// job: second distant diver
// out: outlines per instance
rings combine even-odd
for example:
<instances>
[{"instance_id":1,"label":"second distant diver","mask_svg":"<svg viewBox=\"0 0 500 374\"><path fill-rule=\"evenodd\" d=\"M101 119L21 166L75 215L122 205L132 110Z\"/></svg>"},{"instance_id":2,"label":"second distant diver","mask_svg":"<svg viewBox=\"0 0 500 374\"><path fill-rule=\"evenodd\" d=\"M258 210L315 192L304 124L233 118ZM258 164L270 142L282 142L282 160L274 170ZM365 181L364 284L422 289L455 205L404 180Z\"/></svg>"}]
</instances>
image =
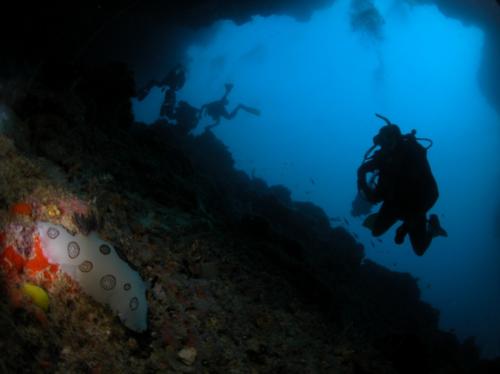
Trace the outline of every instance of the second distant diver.
<instances>
[{"instance_id":1,"label":"second distant diver","mask_svg":"<svg viewBox=\"0 0 500 374\"><path fill-rule=\"evenodd\" d=\"M200 116L205 114L211 117L215 122L204 129L207 131L219 125L222 117L228 120L234 118L240 109L257 116L261 115L258 109L239 104L230 112L227 111L226 107L228 103L228 96L231 91L234 85L229 83L225 85L225 93L221 99L203 105L200 109Z\"/></svg>"},{"instance_id":2,"label":"second distant diver","mask_svg":"<svg viewBox=\"0 0 500 374\"><path fill-rule=\"evenodd\" d=\"M364 226L369 228L374 236L379 236L384 233L398 221L403 221L396 231L395 242L400 245L408 234L414 252L419 256L423 255L430 245L434 237L448 235L441 226L437 215L431 214L427 220L427 213L439 198L438 187L427 159L427 149L418 142L414 130L411 134L403 135L399 127L380 115L376 115L387 123L372 140L374 144L367 153L362 164L358 169L358 189L366 200L374 204L382 202L382 206L378 212L370 215L365 219ZM371 154L376 147L380 149ZM371 173L371 179L366 177Z\"/></svg>"}]
</instances>

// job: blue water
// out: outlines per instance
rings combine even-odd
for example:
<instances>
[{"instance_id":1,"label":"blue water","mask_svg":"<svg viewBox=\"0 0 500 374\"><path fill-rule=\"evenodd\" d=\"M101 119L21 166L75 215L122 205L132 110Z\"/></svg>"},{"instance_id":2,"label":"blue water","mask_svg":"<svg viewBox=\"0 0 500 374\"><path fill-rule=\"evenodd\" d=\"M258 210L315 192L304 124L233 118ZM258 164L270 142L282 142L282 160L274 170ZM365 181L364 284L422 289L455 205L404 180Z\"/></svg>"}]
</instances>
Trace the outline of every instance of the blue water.
<instances>
[{"instance_id":1,"label":"blue water","mask_svg":"<svg viewBox=\"0 0 500 374\"><path fill-rule=\"evenodd\" d=\"M189 50L188 80L179 97L198 107L223 95L225 82L232 82L235 86L229 97L229 111L240 102L262 111L260 118L241 111L233 121L223 121L213 132L231 149L238 168L274 184L282 184L292 189L293 199L311 201L321 206L330 217L348 217L349 224L341 223L349 230L356 233L365 246L367 257L396 271L409 272L418 278L423 298L441 311L442 329L454 329L461 338L473 335L486 356L500 355L500 247L494 236L493 217L499 202L500 120L481 92L477 78L484 37L482 31L446 17L434 6L411 6L403 2L386 0L374 2L383 20L376 30L352 27L350 0L339 0L331 8L316 12L309 22L299 22L287 17L256 17L248 23L238 27L231 22L219 22L211 43L192 46ZM356 191L356 170L373 137L383 123L374 116L375 112L385 114L405 132L416 129L419 136L433 138L434 145L429 152L429 159L442 196L431 211L438 214L450 237L436 239L423 257L417 257L407 242L402 246L393 245L394 229L384 235L381 243L371 239L369 232L360 225L361 219L350 218L351 203ZM133 104L137 119L150 123L157 118L163 94L155 88L144 102ZM210 121L204 118L196 132L201 132Z\"/></svg>"}]
</instances>

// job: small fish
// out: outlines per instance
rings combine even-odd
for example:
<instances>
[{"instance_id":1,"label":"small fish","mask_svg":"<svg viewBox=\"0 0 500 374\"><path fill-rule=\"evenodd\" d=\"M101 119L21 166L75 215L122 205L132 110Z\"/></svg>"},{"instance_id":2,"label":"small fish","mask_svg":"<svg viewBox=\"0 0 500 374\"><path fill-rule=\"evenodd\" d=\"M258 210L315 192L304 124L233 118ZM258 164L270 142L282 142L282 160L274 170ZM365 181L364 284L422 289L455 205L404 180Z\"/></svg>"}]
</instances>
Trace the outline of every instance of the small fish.
<instances>
[{"instance_id":1,"label":"small fish","mask_svg":"<svg viewBox=\"0 0 500 374\"><path fill-rule=\"evenodd\" d=\"M374 249L375 247L375 242L374 244L373 240L370 240L371 245Z\"/></svg>"},{"instance_id":2,"label":"small fish","mask_svg":"<svg viewBox=\"0 0 500 374\"><path fill-rule=\"evenodd\" d=\"M349 225L349 220L348 222L347 218L343 217L344 222L348 225Z\"/></svg>"},{"instance_id":3,"label":"small fish","mask_svg":"<svg viewBox=\"0 0 500 374\"><path fill-rule=\"evenodd\" d=\"M311 193L311 191L306 191L305 193L306 195L310 195Z\"/></svg>"},{"instance_id":4,"label":"small fish","mask_svg":"<svg viewBox=\"0 0 500 374\"><path fill-rule=\"evenodd\" d=\"M329 217L329 220L335 222L340 222L341 220L340 218L336 217Z\"/></svg>"},{"instance_id":5,"label":"small fish","mask_svg":"<svg viewBox=\"0 0 500 374\"><path fill-rule=\"evenodd\" d=\"M352 235L355 239L359 239L358 235L354 232L351 233Z\"/></svg>"},{"instance_id":6,"label":"small fish","mask_svg":"<svg viewBox=\"0 0 500 374\"><path fill-rule=\"evenodd\" d=\"M397 265L396 261L395 263L394 261L393 266L396 267Z\"/></svg>"},{"instance_id":7,"label":"small fish","mask_svg":"<svg viewBox=\"0 0 500 374\"><path fill-rule=\"evenodd\" d=\"M380 238L376 238L376 239L379 243L383 243L383 240Z\"/></svg>"},{"instance_id":8,"label":"small fish","mask_svg":"<svg viewBox=\"0 0 500 374\"><path fill-rule=\"evenodd\" d=\"M427 284L426 288L429 289L433 288L432 287L432 284L430 283L428 284Z\"/></svg>"},{"instance_id":9,"label":"small fish","mask_svg":"<svg viewBox=\"0 0 500 374\"><path fill-rule=\"evenodd\" d=\"M311 177L310 176L310 180L311 184L315 185L316 184L314 179Z\"/></svg>"}]
</instances>

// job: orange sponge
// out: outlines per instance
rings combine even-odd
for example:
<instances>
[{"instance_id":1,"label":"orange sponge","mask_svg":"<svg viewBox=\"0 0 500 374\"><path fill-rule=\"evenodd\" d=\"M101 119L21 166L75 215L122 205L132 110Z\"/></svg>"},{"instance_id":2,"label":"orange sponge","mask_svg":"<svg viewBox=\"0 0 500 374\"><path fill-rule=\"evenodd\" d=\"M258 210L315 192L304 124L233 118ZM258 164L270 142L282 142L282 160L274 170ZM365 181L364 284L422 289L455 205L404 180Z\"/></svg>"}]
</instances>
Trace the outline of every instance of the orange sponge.
<instances>
[{"instance_id":1,"label":"orange sponge","mask_svg":"<svg viewBox=\"0 0 500 374\"><path fill-rule=\"evenodd\" d=\"M12 205L10 208L10 213L14 215L18 215L31 216L32 214L32 208L30 204L21 202L22 203L17 203Z\"/></svg>"}]
</instances>

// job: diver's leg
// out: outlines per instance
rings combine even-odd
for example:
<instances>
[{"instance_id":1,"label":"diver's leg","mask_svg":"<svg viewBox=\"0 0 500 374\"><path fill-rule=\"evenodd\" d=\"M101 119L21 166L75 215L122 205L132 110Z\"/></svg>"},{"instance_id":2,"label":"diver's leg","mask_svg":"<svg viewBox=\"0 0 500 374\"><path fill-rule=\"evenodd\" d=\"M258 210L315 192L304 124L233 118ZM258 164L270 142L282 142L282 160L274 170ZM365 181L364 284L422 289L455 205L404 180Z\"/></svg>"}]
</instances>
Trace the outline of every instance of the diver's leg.
<instances>
[{"instance_id":1,"label":"diver's leg","mask_svg":"<svg viewBox=\"0 0 500 374\"><path fill-rule=\"evenodd\" d=\"M390 205L383 203L381 208L377 214L372 229L372 235L376 237L380 236L386 232L389 228L395 224L398 220L396 212Z\"/></svg>"},{"instance_id":2,"label":"diver's leg","mask_svg":"<svg viewBox=\"0 0 500 374\"><path fill-rule=\"evenodd\" d=\"M408 226L408 232L410 239L411 244L414 251L418 256L422 256L426 251L430 245L432 240L432 236L427 227L427 220L425 214L419 214L410 220L406 222Z\"/></svg>"},{"instance_id":3,"label":"diver's leg","mask_svg":"<svg viewBox=\"0 0 500 374\"><path fill-rule=\"evenodd\" d=\"M242 107L241 104L237 106L233 110L233 111L229 113L225 112L223 115L224 118L228 120L230 120L235 117L238 111L243 108Z\"/></svg>"},{"instance_id":4,"label":"diver's leg","mask_svg":"<svg viewBox=\"0 0 500 374\"><path fill-rule=\"evenodd\" d=\"M237 113L240 109L247 111L247 112L257 116L260 116L260 112L258 109L250 107L240 104L238 104L232 112L224 114L224 118L229 120L235 117Z\"/></svg>"}]
</instances>

